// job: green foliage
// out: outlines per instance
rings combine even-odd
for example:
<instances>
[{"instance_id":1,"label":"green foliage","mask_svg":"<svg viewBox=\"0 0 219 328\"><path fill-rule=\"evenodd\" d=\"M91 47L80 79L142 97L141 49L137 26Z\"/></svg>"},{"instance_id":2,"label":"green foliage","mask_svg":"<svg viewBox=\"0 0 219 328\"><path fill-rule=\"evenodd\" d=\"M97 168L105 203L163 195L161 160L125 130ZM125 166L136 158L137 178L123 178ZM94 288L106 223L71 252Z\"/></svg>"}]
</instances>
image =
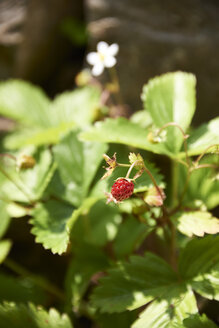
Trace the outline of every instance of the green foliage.
<instances>
[{"instance_id":1,"label":"green foliage","mask_svg":"<svg viewBox=\"0 0 219 328\"><path fill-rule=\"evenodd\" d=\"M30 303L29 305L22 305L24 304L17 305L13 303L3 303L3 305L0 305L0 323L1 327L20 328L26 327L33 328L73 328L68 317L66 314L61 315L54 309L50 309L48 313L41 307L37 307Z\"/></svg>"},{"instance_id":2,"label":"green foliage","mask_svg":"<svg viewBox=\"0 0 219 328\"><path fill-rule=\"evenodd\" d=\"M97 287L92 296L92 303L104 312L121 312L125 310L133 310L151 301L157 297L166 293L170 287L173 288L177 286L177 279L176 275L167 264L160 258L151 253L147 253L144 257L136 256L132 256L129 263L121 262L116 269L115 267L109 271L109 275L101 280L101 285Z\"/></svg>"},{"instance_id":3,"label":"green foliage","mask_svg":"<svg viewBox=\"0 0 219 328\"><path fill-rule=\"evenodd\" d=\"M25 303L32 302L36 304L44 304L46 300L46 297L45 292L32 281L28 277L26 278L18 278L8 274L0 273L0 302L7 301L21 302Z\"/></svg>"},{"instance_id":4,"label":"green foliage","mask_svg":"<svg viewBox=\"0 0 219 328\"><path fill-rule=\"evenodd\" d=\"M15 120L20 123L26 125L34 125L42 127L46 126L49 119L49 114L48 109L50 105L50 100L46 96L41 89L26 82L19 80L10 80L7 82L1 82L0 87L0 114Z\"/></svg>"},{"instance_id":5,"label":"green foliage","mask_svg":"<svg viewBox=\"0 0 219 328\"><path fill-rule=\"evenodd\" d=\"M191 290L186 291L182 288L178 288L173 291L170 291L167 296L163 299L159 299L150 304L141 314L139 319L132 325L132 328L161 328L159 327L168 328L177 328L184 318L186 318L191 314L197 313L198 309L197 308L195 296Z\"/></svg>"},{"instance_id":6,"label":"green foliage","mask_svg":"<svg viewBox=\"0 0 219 328\"><path fill-rule=\"evenodd\" d=\"M179 266L179 270L182 276L192 287L196 291L205 297L213 299L219 300L219 255L218 251L219 243L219 236L214 237L212 236L208 236L201 239L195 239L189 242L186 247L183 251L180 257Z\"/></svg>"},{"instance_id":7,"label":"green foliage","mask_svg":"<svg viewBox=\"0 0 219 328\"><path fill-rule=\"evenodd\" d=\"M194 235L202 237L206 233L211 234L215 234L219 232L219 219L212 217L211 213L207 212L195 211L197 212L191 212L179 213L174 217L177 221L177 227L180 232L190 237Z\"/></svg>"},{"instance_id":8,"label":"green foliage","mask_svg":"<svg viewBox=\"0 0 219 328\"><path fill-rule=\"evenodd\" d=\"M82 241L96 246L101 246L105 245L108 241L112 241L115 237L122 219L118 210L118 209L113 206L106 205L105 200L97 200L90 208L89 206L89 211L85 211L81 217L75 222L72 228L71 234L73 241L77 241L78 243Z\"/></svg>"},{"instance_id":9,"label":"green foliage","mask_svg":"<svg viewBox=\"0 0 219 328\"><path fill-rule=\"evenodd\" d=\"M1 212L0 217L0 239L3 236L7 229L10 223L10 217L7 211L6 207L6 203L4 203L4 202L0 200L0 214Z\"/></svg>"},{"instance_id":10,"label":"green foliage","mask_svg":"<svg viewBox=\"0 0 219 328\"><path fill-rule=\"evenodd\" d=\"M193 130L190 125L195 111L195 92L196 78L191 74L175 71L150 80L143 88L144 109L127 118L103 118L102 104L111 106L112 102L104 97L112 91L117 92L113 85L101 86L88 86L58 95L52 102L39 88L26 82L15 80L0 83L0 114L15 121L14 129L3 138L0 168L0 327L20 328L26 327L35 328L56 327L71 328L72 324L67 315L61 316L54 308L48 311L27 302L44 305L47 309L52 305L66 310L76 327L84 326L84 319L91 327L108 328L112 326L120 328L178 328L215 327L214 323L204 315L199 316L200 300L196 293L209 300L219 300L219 220L210 211L219 205L218 192L219 188L219 135L218 118ZM134 180L134 191L130 198L118 204L110 192L117 177ZM31 167L19 166L20 154L33 157ZM77 29L77 43L81 40L81 26L74 26L72 35L68 34L71 22L63 27L70 38ZM46 261L45 268L40 266L47 257L54 262L57 275ZM37 243L41 243L44 248L30 246L34 236ZM146 201L149 195L157 199L152 202ZM43 248L51 251L46 255L42 257ZM101 165L107 166L105 175ZM33 234L32 239L28 237L29 230ZM30 222L32 227L25 225L25 221ZM15 260L18 256L19 265Z\"/></svg>"},{"instance_id":11,"label":"green foliage","mask_svg":"<svg viewBox=\"0 0 219 328\"><path fill-rule=\"evenodd\" d=\"M128 255L132 254L133 251L137 248L138 248L141 243L146 237L152 231L153 227L149 226L142 222L137 221L135 217L129 216L124 221L120 226L114 242L114 251L117 257L119 258L123 258Z\"/></svg>"},{"instance_id":12,"label":"green foliage","mask_svg":"<svg viewBox=\"0 0 219 328\"><path fill-rule=\"evenodd\" d=\"M164 144L154 144L150 142L147 138L149 130L142 128L139 124L133 123L128 120L124 118L118 118L116 119L107 119L103 122L98 122L89 130L81 134L80 137L82 140L93 141L105 142L112 143L119 143L150 151L159 154L164 154L170 157L176 156L170 151L166 148Z\"/></svg>"},{"instance_id":13,"label":"green foliage","mask_svg":"<svg viewBox=\"0 0 219 328\"><path fill-rule=\"evenodd\" d=\"M201 153L208 147L212 145L219 144L219 117L218 117L205 124L204 124L199 127L193 131L192 132L188 140L188 151L191 156L200 154Z\"/></svg>"},{"instance_id":14,"label":"green foliage","mask_svg":"<svg viewBox=\"0 0 219 328\"><path fill-rule=\"evenodd\" d=\"M52 252L60 254L66 251L68 245L69 239L69 234L67 230L66 225L71 216L73 211L73 207L69 205L64 204L55 200L51 200L43 204L38 204L32 213L33 217L30 222L34 227L30 230L36 237L36 242L42 243L46 249L51 249Z\"/></svg>"},{"instance_id":15,"label":"green foliage","mask_svg":"<svg viewBox=\"0 0 219 328\"><path fill-rule=\"evenodd\" d=\"M213 170L212 168L206 167L207 168L202 168L198 170L194 170L191 174L185 196L183 201L185 205L194 208L199 208L204 205L210 210L219 205L219 199L218 195L219 185L219 181L217 178L217 170ZM218 155L214 154L209 154L203 158L200 162L201 165L205 164L218 165ZM183 190L187 174L186 168L180 165L179 180L179 189L181 193Z\"/></svg>"},{"instance_id":16,"label":"green foliage","mask_svg":"<svg viewBox=\"0 0 219 328\"><path fill-rule=\"evenodd\" d=\"M188 318L183 321L183 325L178 328L216 328L217 326L210 320L204 315L200 316L196 314L197 315L192 315L192 316Z\"/></svg>"},{"instance_id":17,"label":"green foliage","mask_svg":"<svg viewBox=\"0 0 219 328\"><path fill-rule=\"evenodd\" d=\"M36 164L33 168L24 170L19 172L15 171L15 167L11 167L10 171L8 173L11 178L9 181L5 179L1 192L5 197L14 201L23 202L27 202L37 200L41 198L54 172L54 165L52 162L52 157L50 151L47 149L39 149L31 154L36 160ZM2 172L0 172L0 176L3 176Z\"/></svg>"},{"instance_id":18,"label":"green foliage","mask_svg":"<svg viewBox=\"0 0 219 328\"><path fill-rule=\"evenodd\" d=\"M96 274L98 275L98 272L103 270L109 266L108 260L105 254L96 246L88 244L81 244L79 248L75 249L75 253L70 265L69 268L66 281L66 287L68 298L69 298L70 306L73 306L75 311L77 311L79 307L82 298L88 287L92 277Z\"/></svg>"},{"instance_id":19,"label":"green foliage","mask_svg":"<svg viewBox=\"0 0 219 328\"><path fill-rule=\"evenodd\" d=\"M58 171L60 175L62 182L66 189L65 192L65 199L74 205L79 206L84 199L88 192L90 186L99 166L102 159L102 155L106 150L106 145L97 143L83 143L78 140L77 136L73 131L63 138L61 142L56 146L54 148L54 154L58 167Z\"/></svg>"},{"instance_id":20,"label":"green foliage","mask_svg":"<svg viewBox=\"0 0 219 328\"><path fill-rule=\"evenodd\" d=\"M11 246L11 241L7 240L1 240L0 243L0 264L2 263L7 256L10 250Z\"/></svg>"},{"instance_id":21,"label":"green foliage","mask_svg":"<svg viewBox=\"0 0 219 328\"><path fill-rule=\"evenodd\" d=\"M5 143L6 147L13 149L19 148L30 144L39 146L45 144L57 143L64 133L75 127L84 126L90 123L94 120L96 111L99 107L99 101L100 93L98 89L93 87L85 87L75 91L65 93L56 97L52 103L40 89L26 82L17 80L12 80L0 85L0 114L13 119L22 125L14 132L6 138Z\"/></svg>"},{"instance_id":22,"label":"green foliage","mask_svg":"<svg viewBox=\"0 0 219 328\"><path fill-rule=\"evenodd\" d=\"M194 75L177 71L176 73L170 73L150 80L148 84L143 87L142 99L146 108L149 112L155 125L160 128L170 122L176 122L186 133L186 131L190 124L194 113L196 104L195 91L196 80ZM175 127L168 128L166 145L169 150L175 153L179 152L183 142L182 133Z\"/></svg>"}]
</instances>

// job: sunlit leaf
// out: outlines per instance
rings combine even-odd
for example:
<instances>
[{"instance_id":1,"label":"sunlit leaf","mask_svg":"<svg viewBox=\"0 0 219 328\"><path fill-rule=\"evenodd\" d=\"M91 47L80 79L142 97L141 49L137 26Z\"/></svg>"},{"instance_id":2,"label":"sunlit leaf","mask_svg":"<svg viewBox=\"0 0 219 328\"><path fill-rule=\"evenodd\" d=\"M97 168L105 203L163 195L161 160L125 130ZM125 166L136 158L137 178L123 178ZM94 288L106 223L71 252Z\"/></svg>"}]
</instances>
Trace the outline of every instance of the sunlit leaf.
<instances>
[{"instance_id":1,"label":"sunlit leaf","mask_svg":"<svg viewBox=\"0 0 219 328\"><path fill-rule=\"evenodd\" d=\"M174 155L167 149L163 143L154 144L147 139L148 134L149 130L146 129L135 123L133 123L128 120L124 118L119 118L115 119L107 119L102 122L97 122L92 128L85 132L81 133L80 137L82 140L103 142L124 144L138 148L147 150L159 154L163 154L174 158Z\"/></svg>"},{"instance_id":2,"label":"sunlit leaf","mask_svg":"<svg viewBox=\"0 0 219 328\"><path fill-rule=\"evenodd\" d=\"M206 233L211 234L215 234L219 232L219 219L212 217L211 213L207 212L195 211L193 212L189 212L179 213L174 217L174 221L177 220L177 227L180 232L190 237L194 235L202 237Z\"/></svg>"},{"instance_id":3,"label":"sunlit leaf","mask_svg":"<svg viewBox=\"0 0 219 328\"><path fill-rule=\"evenodd\" d=\"M177 328L184 318L188 317L191 314L197 313L198 309L197 308L195 296L191 290L185 291L182 287L171 291L171 289L164 298L158 299L148 306L145 311L140 314L140 318L132 325L132 328Z\"/></svg>"},{"instance_id":4,"label":"sunlit leaf","mask_svg":"<svg viewBox=\"0 0 219 328\"><path fill-rule=\"evenodd\" d=\"M218 117L214 119L205 124L202 125L198 128L193 131L192 132L188 140L188 149L189 155L196 155L200 154L208 147L212 145L218 144L219 146L219 117ZM209 152L213 150L213 148L208 150L210 151Z\"/></svg>"},{"instance_id":5,"label":"sunlit leaf","mask_svg":"<svg viewBox=\"0 0 219 328\"><path fill-rule=\"evenodd\" d=\"M32 85L28 82L23 81L19 80L10 80L6 82L1 82L0 87L0 114L13 119L23 124L36 126L37 125L42 127L47 125L47 121L49 118L49 114L48 109L50 104L49 100L40 88Z\"/></svg>"},{"instance_id":6,"label":"sunlit leaf","mask_svg":"<svg viewBox=\"0 0 219 328\"><path fill-rule=\"evenodd\" d=\"M0 305L0 327L21 328L27 327L30 328L71 328L73 327L70 320L66 314L60 315L57 310L51 308L48 312L39 306L37 307L30 303L29 305L10 303L3 303L3 305Z\"/></svg>"},{"instance_id":7,"label":"sunlit leaf","mask_svg":"<svg viewBox=\"0 0 219 328\"><path fill-rule=\"evenodd\" d=\"M195 170L191 173L186 193L184 196L183 202L187 207L196 209L196 203L201 203L205 205L208 209L212 209L219 205L219 199L218 195L219 185L219 180L216 179L217 171L212 168L206 167L208 168L203 168ZM219 168L219 159L218 155L214 154L215 155L208 155L203 158L199 163L200 165L205 164L218 165ZM187 175L187 170L184 166L180 166L179 175L179 180L180 192L183 192L184 187Z\"/></svg>"},{"instance_id":8,"label":"sunlit leaf","mask_svg":"<svg viewBox=\"0 0 219 328\"><path fill-rule=\"evenodd\" d=\"M196 79L194 75L192 74L180 72L175 72L162 75L162 76L151 79L143 88L142 99L144 102L145 107L149 112L155 125L160 128L164 125L170 122L176 122L186 133L186 131L190 124L195 111L196 101L195 91ZM176 153L179 152L183 142L182 134L177 127L167 127L167 140L165 143L169 150Z\"/></svg>"},{"instance_id":9,"label":"sunlit leaf","mask_svg":"<svg viewBox=\"0 0 219 328\"><path fill-rule=\"evenodd\" d=\"M216 328L219 327L212 322L214 321L209 320L204 314L201 316L200 316L197 314L195 314L188 318L183 321L183 324L178 327L179 328Z\"/></svg>"}]
</instances>

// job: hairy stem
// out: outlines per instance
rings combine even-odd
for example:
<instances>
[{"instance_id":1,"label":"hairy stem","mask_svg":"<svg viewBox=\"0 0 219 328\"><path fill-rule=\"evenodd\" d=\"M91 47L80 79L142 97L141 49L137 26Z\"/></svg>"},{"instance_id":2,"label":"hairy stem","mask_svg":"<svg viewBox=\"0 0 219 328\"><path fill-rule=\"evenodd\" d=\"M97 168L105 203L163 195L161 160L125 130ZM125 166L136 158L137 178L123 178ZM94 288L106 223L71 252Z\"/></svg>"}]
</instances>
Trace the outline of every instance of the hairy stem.
<instances>
[{"instance_id":1,"label":"hairy stem","mask_svg":"<svg viewBox=\"0 0 219 328\"><path fill-rule=\"evenodd\" d=\"M199 156L194 163L194 165L197 165L202 158L208 151L210 149L214 147L219 147L219 144L214 144L210 146L209 146L206 148L205 149Z\"/></svg>"}]
</instances>

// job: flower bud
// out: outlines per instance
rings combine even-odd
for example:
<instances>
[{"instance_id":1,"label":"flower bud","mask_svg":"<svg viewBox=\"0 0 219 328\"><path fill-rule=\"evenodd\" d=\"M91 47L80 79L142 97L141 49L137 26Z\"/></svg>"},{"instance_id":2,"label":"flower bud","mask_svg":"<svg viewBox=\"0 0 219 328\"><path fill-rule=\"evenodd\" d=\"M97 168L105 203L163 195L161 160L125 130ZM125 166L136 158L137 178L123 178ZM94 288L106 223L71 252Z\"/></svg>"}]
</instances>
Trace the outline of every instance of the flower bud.
<instances>
[{"instance_id":1,"label":"flower bud","mask_svg":"<svg viewBox=\"0 0 219 328\"><path fill-rule=\"evenodd\" d=\"M144 196L144 201L150 206L154 206L158 207L163 205L163 201L166 197L162 189L161 188L151 187L146 193L145 198Z\"/></svg>"}]
</instances>

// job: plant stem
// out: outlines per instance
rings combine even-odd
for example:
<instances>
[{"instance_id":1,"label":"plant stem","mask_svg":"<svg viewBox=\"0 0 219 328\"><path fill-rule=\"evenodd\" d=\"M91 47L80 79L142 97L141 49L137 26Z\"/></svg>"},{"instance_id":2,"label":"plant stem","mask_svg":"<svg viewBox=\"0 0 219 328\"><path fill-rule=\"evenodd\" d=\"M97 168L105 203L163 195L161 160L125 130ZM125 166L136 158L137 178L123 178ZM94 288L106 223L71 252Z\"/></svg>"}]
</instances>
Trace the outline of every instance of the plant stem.
<instances>
[{"instance_id":1,"label":"plant stem","mask_svg":"<svg viewBox=\"0 0 219 328\"><path fill-rule=\"evenodd\" d=\"M215 164L216 165L212 164L202 164L198 165L191 169L191 171L197 170L203 168L212 168L219 169L219 166Z\"/></svg>"},{"instance_id":2,"label":"plant stem","mask_svg":"<svg viewBox=\"0 0 219 328\"><path fill-rule=\"evenodd\" d=\"M178 196L178 163L174 161L172 161L172 206L175 206Z\"/></svg>"},{"instance_id":3,"label":"plant stem","mask_svg":"<svg viewBox=\"0 0 219 328\"><path fill-rule=\"evenodd\" d=\"M170 219L169 223L170 221L171 238L170 247L170 261L172 266L176 271L177 267L177 263L176 248L176 228L173 222Z\"/></svg>"},{"instance_id":4,"label":"plant stem","mask_svg":"<svg viewBox=\"0 0 219 328\"><path fill-rule=\"evenodd\" d=\"M130 165L132 166L130 166L128 171L127 172L125 179L128 179L130 175L132 170L136 164L136 163L140 161L136 160L135 162Z\"/></svg>"},{"instance_id":5,"label":"plant stem","mask_svg":"<svg viewBox=\"0 0 219 328\"><path fill-rule=\"evenodd\" d=\"M117 166L122 167L130 167L132 165L128 164L117 163Z\"/></svg>"},{"instance_id":6,"label":"plant stem","mask_svg":"<svg viewBox=\"0 0 219 328\"><path fill-rule=\"evenodd\" d=\"M28 277L28 279L29 279L37 285L51 294L55 295L58 298L62 300L64 300L65 296L63 292L58 288L46 279L42 277L36 275L32 273L25 268L19 264L17 264L14 260L7 258L3 263L3 264L17 274L23 277Z\"/></svg>"},{"instance_id":7,"label":"plant stem","mask_svg":"<svg viewBox=\"0 0 219 328\"><path fill-rule=\"evenodd\" d=\"M215 147L219 147L219 144L214 144L212 145L207 147L199 156L194 163L194 165L197 165L198 163L202 158L208 151L209 149Z\"/></svg>"},{"instance_id":8,"label":"plant stem","mask_svg":"<svg viewBox=\"0 0 219 328\"><path fill-rule=\"evenodd\" d=\"M116 89L116 95L118 103L119 104L123 104L123 102L120 90L120 86L118 77L117 72L115 68L116 67L112 67L108 69L112 83L115 85Z\"/></svg>"}]
</instances>

